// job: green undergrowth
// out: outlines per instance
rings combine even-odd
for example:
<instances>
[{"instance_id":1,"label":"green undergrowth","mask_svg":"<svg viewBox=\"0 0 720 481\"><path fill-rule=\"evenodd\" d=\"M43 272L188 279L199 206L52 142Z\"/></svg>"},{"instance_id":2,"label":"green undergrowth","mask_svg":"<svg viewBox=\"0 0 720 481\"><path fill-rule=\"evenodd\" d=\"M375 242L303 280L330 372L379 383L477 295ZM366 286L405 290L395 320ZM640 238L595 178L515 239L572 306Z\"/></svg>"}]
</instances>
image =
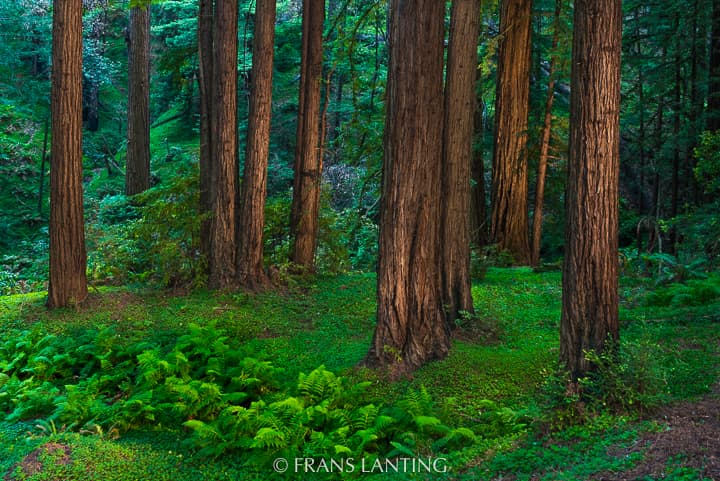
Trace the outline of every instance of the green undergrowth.
<instances>
[{"instance_id":1,"label":"green undergrowth","mask_svg":"<svg viewBox=\"0 0 720 481\"><path fill-rule=\"evenodd\" d=\"M627 469L642 458L641 451L626 459L614 455L657 424L637 421L664 403L706 395L718 376L719 336L712 317L700 315L707 306L657 306L634 301L625 303L619 360L585 381L583 400L568 397L557 373L560 279L559 272L536 273L526 269L490 269L484 281L473 286L476 314L460 319L449 358L423 367L411 378L389 383L382 374L358 367L369 346L374 326L374 275L360 274L315 278L306 288L257 294L196 292L180 294L165 291L102 287L81 307L47 312L42 293L0 297L0 408L6 417L0 424L0 474L9 473L11 479L293 479L294 474L275 474L274 459L361 459L368 463L397 457L442 459L449 472L391 474L374 472L318 473L296 479L372 478L383 479L494 479L511 475L521 479L592 479L592 473ZM31 475L18 464L29 455L45 459L41 472ZM49 462L63 453L47 446L67 446L71 454L66 462Z\"/></svg>"}]
</instances>

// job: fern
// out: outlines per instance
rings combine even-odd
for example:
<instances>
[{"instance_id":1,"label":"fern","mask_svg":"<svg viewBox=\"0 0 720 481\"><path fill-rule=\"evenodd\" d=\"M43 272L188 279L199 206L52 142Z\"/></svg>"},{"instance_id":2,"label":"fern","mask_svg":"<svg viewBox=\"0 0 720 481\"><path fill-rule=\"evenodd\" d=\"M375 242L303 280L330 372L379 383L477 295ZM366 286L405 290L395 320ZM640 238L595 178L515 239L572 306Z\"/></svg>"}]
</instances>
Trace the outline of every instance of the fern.
<instances>
[{"instance_id":1,"label":"fern","mask_svg":"<svg viewBox=\"0 0 720 481\"><path fill-rule=\"evenodd\" d=\"M326 370L324 365L322 365L307 375L303 373L299 374L298 390L302 395L307 397L311 400L316 402L320 400L335 396L340 390L342 386L337 377L331 372Z\"/></svg>"}]
</instances>

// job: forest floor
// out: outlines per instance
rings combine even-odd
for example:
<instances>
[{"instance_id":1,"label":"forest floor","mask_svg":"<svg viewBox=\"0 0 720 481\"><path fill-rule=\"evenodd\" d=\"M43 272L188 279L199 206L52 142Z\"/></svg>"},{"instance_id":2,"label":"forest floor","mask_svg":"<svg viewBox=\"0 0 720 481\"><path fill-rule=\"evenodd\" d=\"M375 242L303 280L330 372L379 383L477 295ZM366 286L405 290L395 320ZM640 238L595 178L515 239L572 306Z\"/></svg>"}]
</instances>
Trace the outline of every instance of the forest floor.
<instances>
[{"instance_id":1,"label":"forest floor","mask_svg":"<svg viewBox=\"0 0 720 481\"><path fill-rule=\"evenodd\" d=\"M43 307L44 293L0 297L0 333L5 347L0 346L0 373L7 367L7 346L27 332L38 330L61 338L82 336L103 326L115 326L127 342L176 339L193 323L215 325L244 348L263 353L291 380L321 365L354 381L371 381L371 398L391 403L412 390L424 387L439 406L452 397L448 410L453 425L478 427L476 417L491 404L499 416L492 435L485 429L477 444L445 453L450 469L445 473L409 473L344 476L356 479L535 480L720 481L720 353L720 299L685 306L681 301L664 307L648 306L644 299L661 291L644 282L625 280L622 285L621 336L630 355L616 387L624 397L615 400L622 409L565 404L551 380L557 367L560 302L560 277L558 272L535 273L528 269L492 269L473 289L478 318L460 322L449 358L423 367L412 378L390 383L382 375L356 368L368 348L374 325L374 275L354 274L317 279L312 286L256 295L242 294L182 293L126 288L102 288L81 308L49 312ZM175 480L336 479L308 474L279 476L267 465L251 469L237 456L205 457L187 443L190 433L183 429L137 429L124 433L79 431L43 421L43 417L0 422L0 478L4 481L28 480L65 481L93 479L103 481ZM637 409L632 402L644 403L651 390L622 384L627 378L658 384L651 409ZM0 404L5 393L0 381Z\"/></svg>"},{"instance_id":2,"label":"forest floor","mask_svg":"<svg viewBox=\"0 0 720 481\"><path fill-rule=\"evenodd\" d=\"M598 473L597 481L620 481L640 479L662 479L668 474L668 460L678 460L691 477L697 474L697 479L720 480L720 383L716 383L711 392L698 401L682 401L661 408L654 418L657 423L665 428L661 431L644 433L635 445L620 451L615 455L628 457L637 452L642 453L642 459L631 469L618 473Z\"/></svg>"}]
</instances>

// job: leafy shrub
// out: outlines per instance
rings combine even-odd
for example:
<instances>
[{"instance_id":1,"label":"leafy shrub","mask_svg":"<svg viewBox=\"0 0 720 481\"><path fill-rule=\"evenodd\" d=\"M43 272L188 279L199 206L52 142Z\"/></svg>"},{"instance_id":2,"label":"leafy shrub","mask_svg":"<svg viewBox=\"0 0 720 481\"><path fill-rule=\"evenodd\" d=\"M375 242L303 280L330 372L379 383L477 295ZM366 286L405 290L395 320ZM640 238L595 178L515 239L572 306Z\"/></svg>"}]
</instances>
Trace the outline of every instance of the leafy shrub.
<instances>
[{"instance_id":1,"label":"leafy shrub","mask_svg":"<svg viewBox=\"0 0 720 481\"><path fill-rule=\"evenodd\" d=\"M713 276L706 279L702 279L690 280L683 284L679 283L674 283L664 287L660 287L649 293L644 301L647 306L671 306L675 307L686 306L701 306L714 302L720 298L720 277Z\"/></svg>"},{"instance_id":2,"label":"leafy shrub","mask_svg":"<svg viewBox=\"0 0 720 481\"><path fill-rule=\"evenodd\" d=\"M624 340L616 346L609 346L603 353L587 352L586 357L595 367L594 371L580 381L585 398L589 401L592 408L599 410L607 407L617 413L634 414L642 414L659 406L668 392L667 379L659 362L661 347L655 343L643 340L638 341Z\"/></svg>"},{"instance_id":3,"label":"leafy shrub","mask_svg":"<svg viewBox=\"0 0 720 481\"><path fill-rule=\"evenodd\" d=\"M98 223L90 227L91 247L89 261L91 277L101 281L119 283L129 281L150 281L167 287L201 286L205 281L205 260L199 250L199 233L202 216L198 214L199 197L197 167L193 164L185 175L180 175L169 183L160 185L128 199L123 196L114 196L106 198L100 203Z\"/></svg>"},{"instance_id":4,"label":"leafy shrub","mask_svg":"<svg viewBox=\"0 0 720 481\"><path fill-rule=\"evenodd\" d=\"M646 340L623 340L614 346L611 342L602 353L591 351L585 353L586 358L593 364L594 369L576 383L568 383L568 373L560 367L553 373L547 373L548 378L541 397L543 405L547 407L543 421L553 430L561 430L572 426L581 425L606 414L616 415L643 415L653 410L666 400L670 390L665 370L662 364L662 350L659 344Z\"/></svg>"}]
</instances>

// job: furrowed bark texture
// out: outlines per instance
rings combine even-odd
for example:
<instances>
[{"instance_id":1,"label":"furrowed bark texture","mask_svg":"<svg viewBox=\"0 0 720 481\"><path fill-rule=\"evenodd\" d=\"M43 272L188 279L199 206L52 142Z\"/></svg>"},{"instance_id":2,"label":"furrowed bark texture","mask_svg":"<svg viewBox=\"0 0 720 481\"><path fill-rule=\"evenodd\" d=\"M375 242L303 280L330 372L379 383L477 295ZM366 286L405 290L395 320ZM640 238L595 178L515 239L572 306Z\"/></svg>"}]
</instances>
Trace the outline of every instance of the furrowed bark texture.
<instances>
[{"instance_id":1,"label":"furrowed bark texture","mask_svg":"<svg viewBox=\"0 0 720 481\"><path fill-rule=\"evenodd\" d=\"M309 271L313 271L319 226L319 211L322 174L322 159L320 131L320 101L321 97L323 24L325 13L325 0L303 0L301 77L300 82L298 121L296 138L295 169L290 227L292 242L291 261Z\"/></svg>"},{"instance_id":2,"label":"furrowed bark texture","mask_svg":"<svg viewBox=\"0 0 720 481\"><path fill-rule=\"evenodd\" d=\"M81 303L87 296L86 266L87 262L84 232L82 169L82 0L55 0L53 7L52 74L51 97L51 152L49 246L49 276L48 307L53 308Z\"/></svg>"},{"instance_id":3,"label":"furrowed bark texture","mask_svg":"<svg viewBox=\"0 0 720 481\"><path fill-rule=\"evenodd\" d=\"M150 186L150 149L149 104L150 61L149 57L150 41L150 6L145 7L133 7L130 12L129 52L128 65L128 110L126 176L125 195L133 195L147 190Z\"/></svg>"},{"instance_id":4,"label":"furrowed bark texture","mask_svg":"<svg viewBox=\"0 0 720 481\"><path fill-rule=\"evenodd\" d=\"M618 217L620 61L622 9L620 0L580 0L575 2L573 48L571 108L567 191L566 196L566 242L563 269L563 287L561 325L561 359L567 366L574 381L593 368L584 355L585 350L603 351L609 339L618 340Z\"/></svg>"},{"instance_id":5,"label":"furrowed bark texture","mask_svg":"<svg viewBox=\"0 0 720 481\"><path fill-rule=\"evenodd\" d=\"M527 140L531 44L530 40L532 5L531 0L503 0L500 15L500 29L502 37L499 44L498 59L495 122L495 146L493 158L492 187L492 212L491 227L493 240L500 248L510 251L517 264L529 264L530 258L528 207Z\"/></svg>"},{"instance_id":6,"label":"furrowed bark texture","mask_svg":"<svg viewBox=\"0 0 720 481\"><path fill-rule=\"evenodd\" d=\"M237 0L217 0L214 28L214 60L213 119L212 123L213 137L212 144L213 154L211 195L212 203L211 240L209 262L209 278L208 283L211 288L224 289L232 287L235 283L236 235L236 211L238 168L236 155L237 151L237 62L238 44L237 31L238 9Z\"/></svg>"},{"instance_id":7,"label":"furrowed bark texture","mask_svg":"<svg viewBox=\"0 0 720 481\"><path fill-rule=\"evenodd\" d=\"M200 128L199 177L200 203L199 210L202 217L200 231L200 251L209 260L210 248L210 238L212 203L211 199L212 169L212 110L213 46L213 0L200 0L199 6L198 29L199 86L200 108Z\"/></svg>"},{"instance_id":8,"label":"furrowed bark texture","mask_svg":"<svg viewBox=\"0 0 720 481\"><path fill-rule=\"evenodd\" d=\"M267 280L263 265L263 234L265 217L264 212L266 196L268 159L272 104L272 83L274 48L274 35L276 11L275 0L257 0L253 55L252 80L250 96L248 132L242 190L242 196L239 214L238 251L238 280L244 287L255 290L265 287Z\"/></svg>"},{"instance_id":9,"label":"furrowed bark texture","mask_svg":"<svg viewBox=\"0 0 720 481\"><path fill-rule=\"evenodd\" d=\"M403 375L430 360L446 357L449 347L449 329L444 316L441 297L439 262L439 227L443 118L443 23L445 2L441 0L393 0L390 4L390 58L386 104L387 108L384 155L377 290L378 301L376 329L366 364L388 366L394 375Z\"/></svg>"},{"instance_id":10,"label":"furrowed bark texture","mask_svg":"<svg viewBox=\"0 0 720 481\"><path fill-rule=\"evenodd\" d=\"M465 0L452 2L451 20L445 100L442 176L442 213L441 217L443 301L449 321L459 319L461 311L474 313L471 291L470 258L471 167L473 156L473 136L475 101L475 83L477 67L477 44L480 20L480 2L476 0Z\"/></svg>"}]
</instances>

